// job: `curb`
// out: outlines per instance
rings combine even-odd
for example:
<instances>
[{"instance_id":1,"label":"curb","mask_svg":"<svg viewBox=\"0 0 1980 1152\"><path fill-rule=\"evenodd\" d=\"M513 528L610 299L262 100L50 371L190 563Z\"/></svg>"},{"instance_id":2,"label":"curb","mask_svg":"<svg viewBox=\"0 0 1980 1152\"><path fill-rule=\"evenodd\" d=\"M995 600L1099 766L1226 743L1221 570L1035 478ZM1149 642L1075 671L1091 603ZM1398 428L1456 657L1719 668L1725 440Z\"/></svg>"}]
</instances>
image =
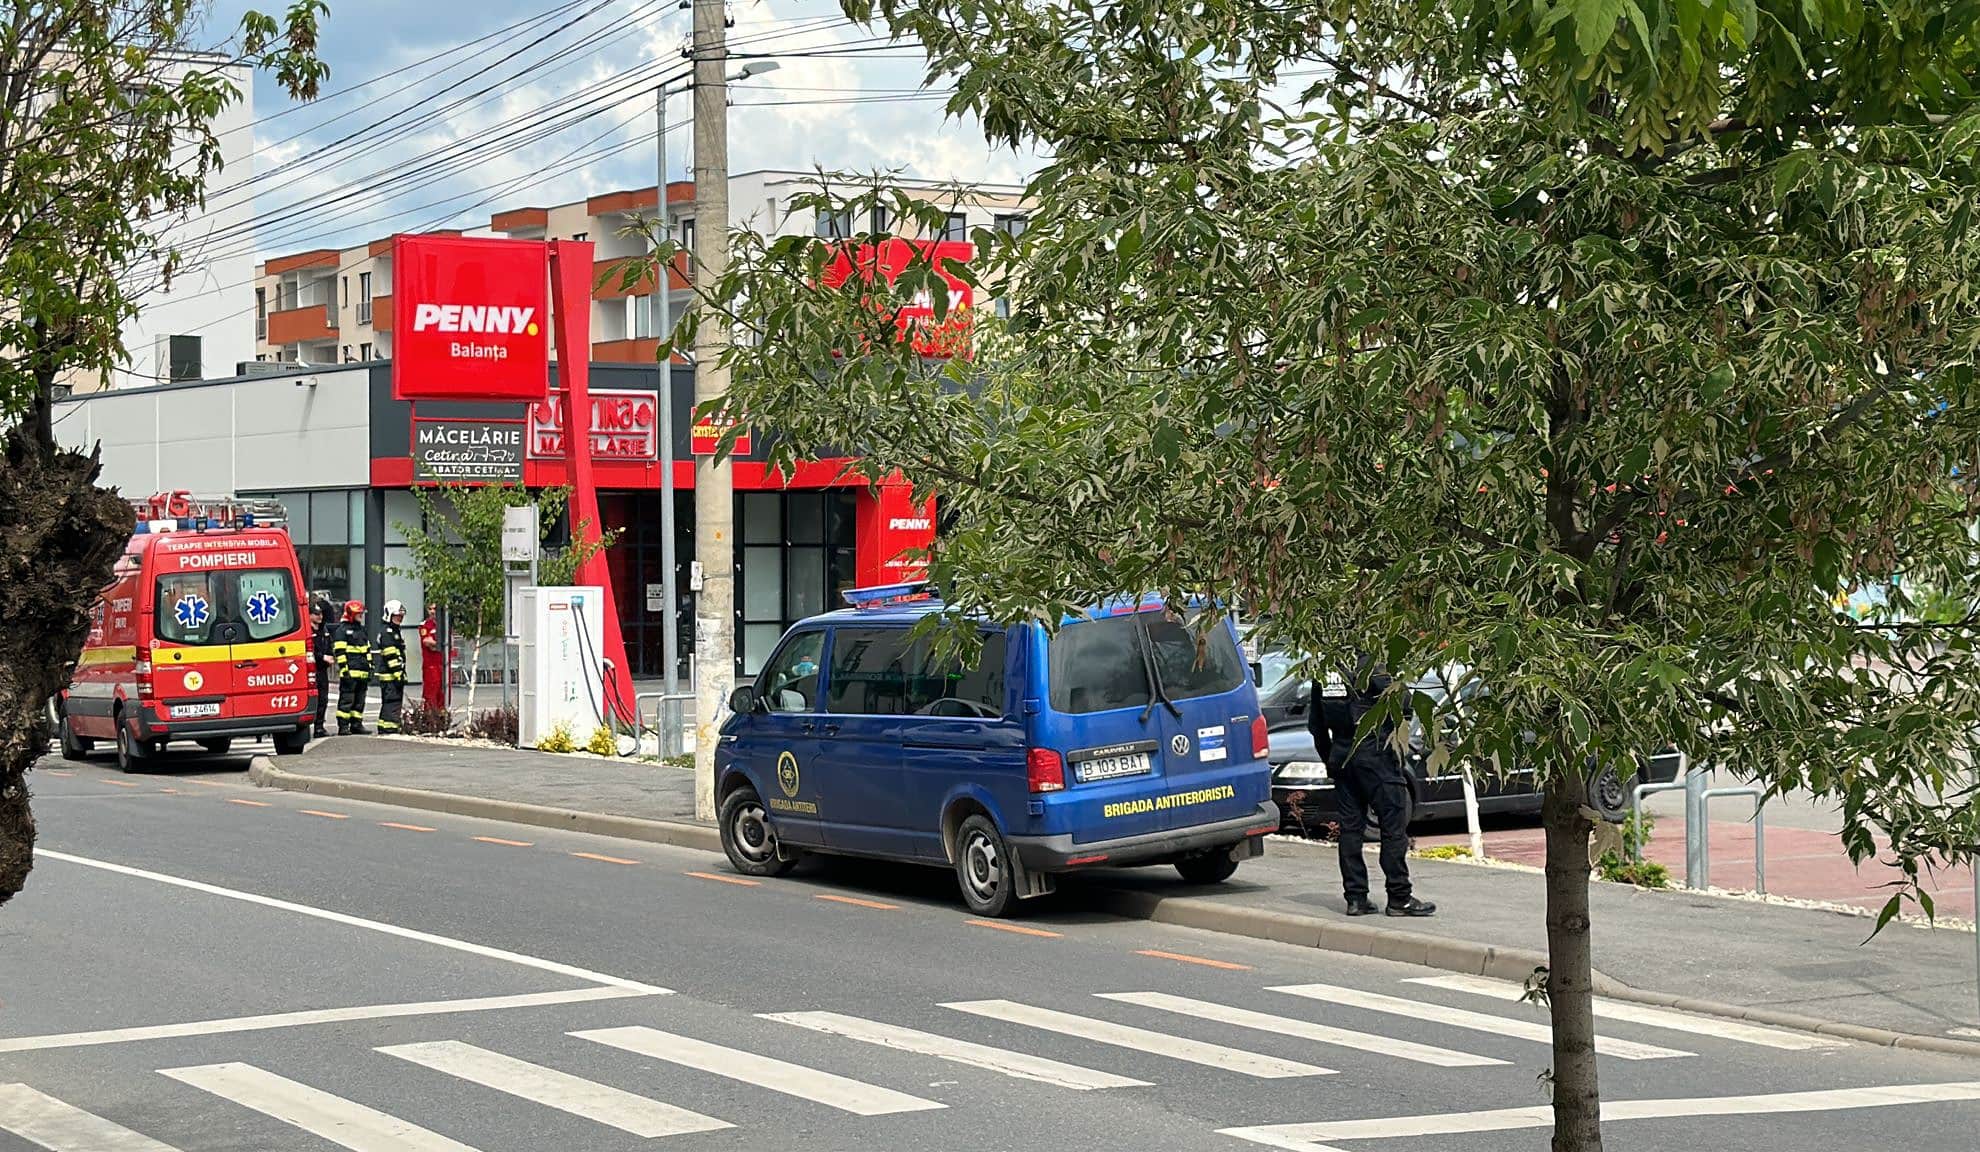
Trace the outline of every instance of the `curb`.
<instances>
[{"instance_id":1,"label":"curb","mask_svg":"<svg viewBox=\"0 0 1980 1152\"><path fill-rule=\"evenodd\" d=\"M1103 911L1116 916L1523 983L1548 958L1538 952L1227 903L1203 897L1173 896L1093 885L1087 889ZM248 778L258 786L539 827L553 828L720 853L719 833L712 827L690 823L642 819L300 774L275 767L265 755L252 759ZM1980 1042L1898 1032L1759 1007L1747 1007L1637 989L1596 970L1593 974L1593 993L1610 999L1834 1037L1892 1048L1980 1058Z\"/></svg>"},{"instance_id":2,"label":"curb","mask_svg":"<svg viewBox=\"0 0 1980 1152\"><path fill-rule=\"evenodd\" d=\"M249 779L258 786L400 807L677 846L718 853L722 851L717 830L705 825L619 816L301 774L276 767L266 756L256 755L251 761Z\"/></svg>"}]
</instances>

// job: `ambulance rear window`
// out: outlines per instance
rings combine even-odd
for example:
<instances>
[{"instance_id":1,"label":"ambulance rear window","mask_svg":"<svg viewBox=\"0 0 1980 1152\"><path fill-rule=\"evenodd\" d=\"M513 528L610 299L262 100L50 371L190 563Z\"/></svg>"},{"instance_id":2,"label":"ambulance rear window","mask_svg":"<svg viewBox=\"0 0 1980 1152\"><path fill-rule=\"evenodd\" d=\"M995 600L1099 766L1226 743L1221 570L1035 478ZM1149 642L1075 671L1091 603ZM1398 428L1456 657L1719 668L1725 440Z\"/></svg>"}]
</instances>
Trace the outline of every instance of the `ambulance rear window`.
<instances>
[{"instance_id":1,"label":"ambulance rear window","mask_svg":"<svg viewBox=\"0 0 1980 1152\"><path fill-rule=\"evenodd\" d=\"M298 628L300 619L290 571L272 568L179 573L159 576L156 583L155 610L157 636L168 642L195 645L264 641L290 634Z\"/></svg>"}]
</instances>

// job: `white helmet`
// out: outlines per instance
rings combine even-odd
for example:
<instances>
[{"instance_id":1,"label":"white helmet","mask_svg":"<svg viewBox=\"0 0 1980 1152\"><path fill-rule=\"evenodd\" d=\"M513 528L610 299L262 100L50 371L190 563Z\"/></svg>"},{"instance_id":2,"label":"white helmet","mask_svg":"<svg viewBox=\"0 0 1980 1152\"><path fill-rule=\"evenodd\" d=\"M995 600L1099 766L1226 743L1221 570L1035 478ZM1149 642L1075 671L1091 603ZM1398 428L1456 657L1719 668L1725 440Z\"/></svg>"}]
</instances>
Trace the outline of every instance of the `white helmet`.
<instances>
[{"instance_id":1,"label":"white helmet","mask_svg":"<svg viewBox=\"0 0 1980 1152\"><path fill-rule=\"evenodd\" d=\"M400 601L395 599L386 601L382 608L386 618L390 619L404 615L407 607Z\"/></svg>"}]
</instances>

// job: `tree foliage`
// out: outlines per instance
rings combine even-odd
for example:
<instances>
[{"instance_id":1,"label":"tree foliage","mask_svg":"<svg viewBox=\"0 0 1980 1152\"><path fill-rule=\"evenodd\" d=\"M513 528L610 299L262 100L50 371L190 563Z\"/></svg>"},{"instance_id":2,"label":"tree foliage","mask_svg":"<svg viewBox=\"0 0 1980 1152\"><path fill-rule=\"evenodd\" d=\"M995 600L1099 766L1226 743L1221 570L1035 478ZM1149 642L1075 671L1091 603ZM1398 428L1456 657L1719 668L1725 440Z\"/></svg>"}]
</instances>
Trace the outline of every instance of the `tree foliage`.
<instances>
[{"instance_id":1,"label":"tree foliage","mask_svg":"<svg viewBox=\"0 0 1980 1152\"><path fill-rule=\"evenodd\" d=\"M1971 605L1980 572L1980 397L1973 376L1980 325L1978 3L1973 0L1230 1L1028 4L1018 0L846 0L847 11L926 45L930 72L997 142L1045 152L1023 237L978 232L978 293L1008 301L1008 325L981 318L974 358L931 364L892 337L894 310L939 281L924 267L888 285L823 286L827 241L739 236L729 275L702 289L737 325L731 410L782 432L781 459L832 449L941 493L950 523L932 568L960 610L1055 619L1066 608L1126 589L1216 592L1263 616L1269 634L1337 669L1370 649L1400 673L1456 664L1487 688L1468 703L1454 753L1481 768L1533 769L1546 792L1556 1148L1600 1146L1588 982L1586 766L1622 766L1667 743L1735 775L1840 801L1852 857L1887 852L1913 876L1928 860L1965 858L1980 841L1969 768L1980 703L1971 610L1956 627L1872 626L1834 608L1842 589L1874 584L1956 589Z\"/></svg>"},{"instance_id":2,"label":"tree foliage","mask_svg":"<svg viewBox=\"0 0 1980 1152\"><path fill-rule=\"evenodd\" d=\"M522 487L447 485L435 492L416 488L414 495L422 511L423 524L394 523L394 528L406 538L411 559L410 567L392 567L388 571L421 580L427 602L446 610L455 631L481 641L503 634L505 585L501 535L505 510L534 503L538 506L539 544L549 541L568 503L570 488L555 488L533 492ZM568 585L584 560L615 542L621 531L613 528L591 543L559 548L539 547L538 578L545 586Z\"/></svg>"}]
</instances>

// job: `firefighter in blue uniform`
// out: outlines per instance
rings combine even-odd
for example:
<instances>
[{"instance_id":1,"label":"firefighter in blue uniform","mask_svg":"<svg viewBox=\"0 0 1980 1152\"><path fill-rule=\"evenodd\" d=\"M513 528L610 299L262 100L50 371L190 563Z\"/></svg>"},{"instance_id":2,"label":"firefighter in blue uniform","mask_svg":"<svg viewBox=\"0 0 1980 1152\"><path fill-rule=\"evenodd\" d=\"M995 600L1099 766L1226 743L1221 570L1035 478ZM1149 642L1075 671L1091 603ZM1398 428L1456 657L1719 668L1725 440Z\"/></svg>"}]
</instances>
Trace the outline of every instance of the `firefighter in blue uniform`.
<instances>
[{"instance_id":1,"label":"firefighter in blue uniform","mask_svg":"<svg viewBox=\"0 0 1980 1152\"><path fill-rule=\"evenodd\" d=\"M401 629L406 611L402 602L390 599L383 605L384 625L379 632L373 654L373 661L380 690L380 707L378 730L381 734L399 733L406 673L405 644Z\"/></svg>"},{"instance_id":2,"label":"firefighter in blue uniform","mask_svg":"<svg viewBox=\"0 0 1980 1152\"><path fill-rule=\"evenodd\" d=\"M364 622L364 604L360 601L351 599L346 605L343 619L336 630L333 648L339 680L338 710L337 714L339 735L367 734L362 722L371 669L370 642Z\"/></svg>"}]
</instances>

